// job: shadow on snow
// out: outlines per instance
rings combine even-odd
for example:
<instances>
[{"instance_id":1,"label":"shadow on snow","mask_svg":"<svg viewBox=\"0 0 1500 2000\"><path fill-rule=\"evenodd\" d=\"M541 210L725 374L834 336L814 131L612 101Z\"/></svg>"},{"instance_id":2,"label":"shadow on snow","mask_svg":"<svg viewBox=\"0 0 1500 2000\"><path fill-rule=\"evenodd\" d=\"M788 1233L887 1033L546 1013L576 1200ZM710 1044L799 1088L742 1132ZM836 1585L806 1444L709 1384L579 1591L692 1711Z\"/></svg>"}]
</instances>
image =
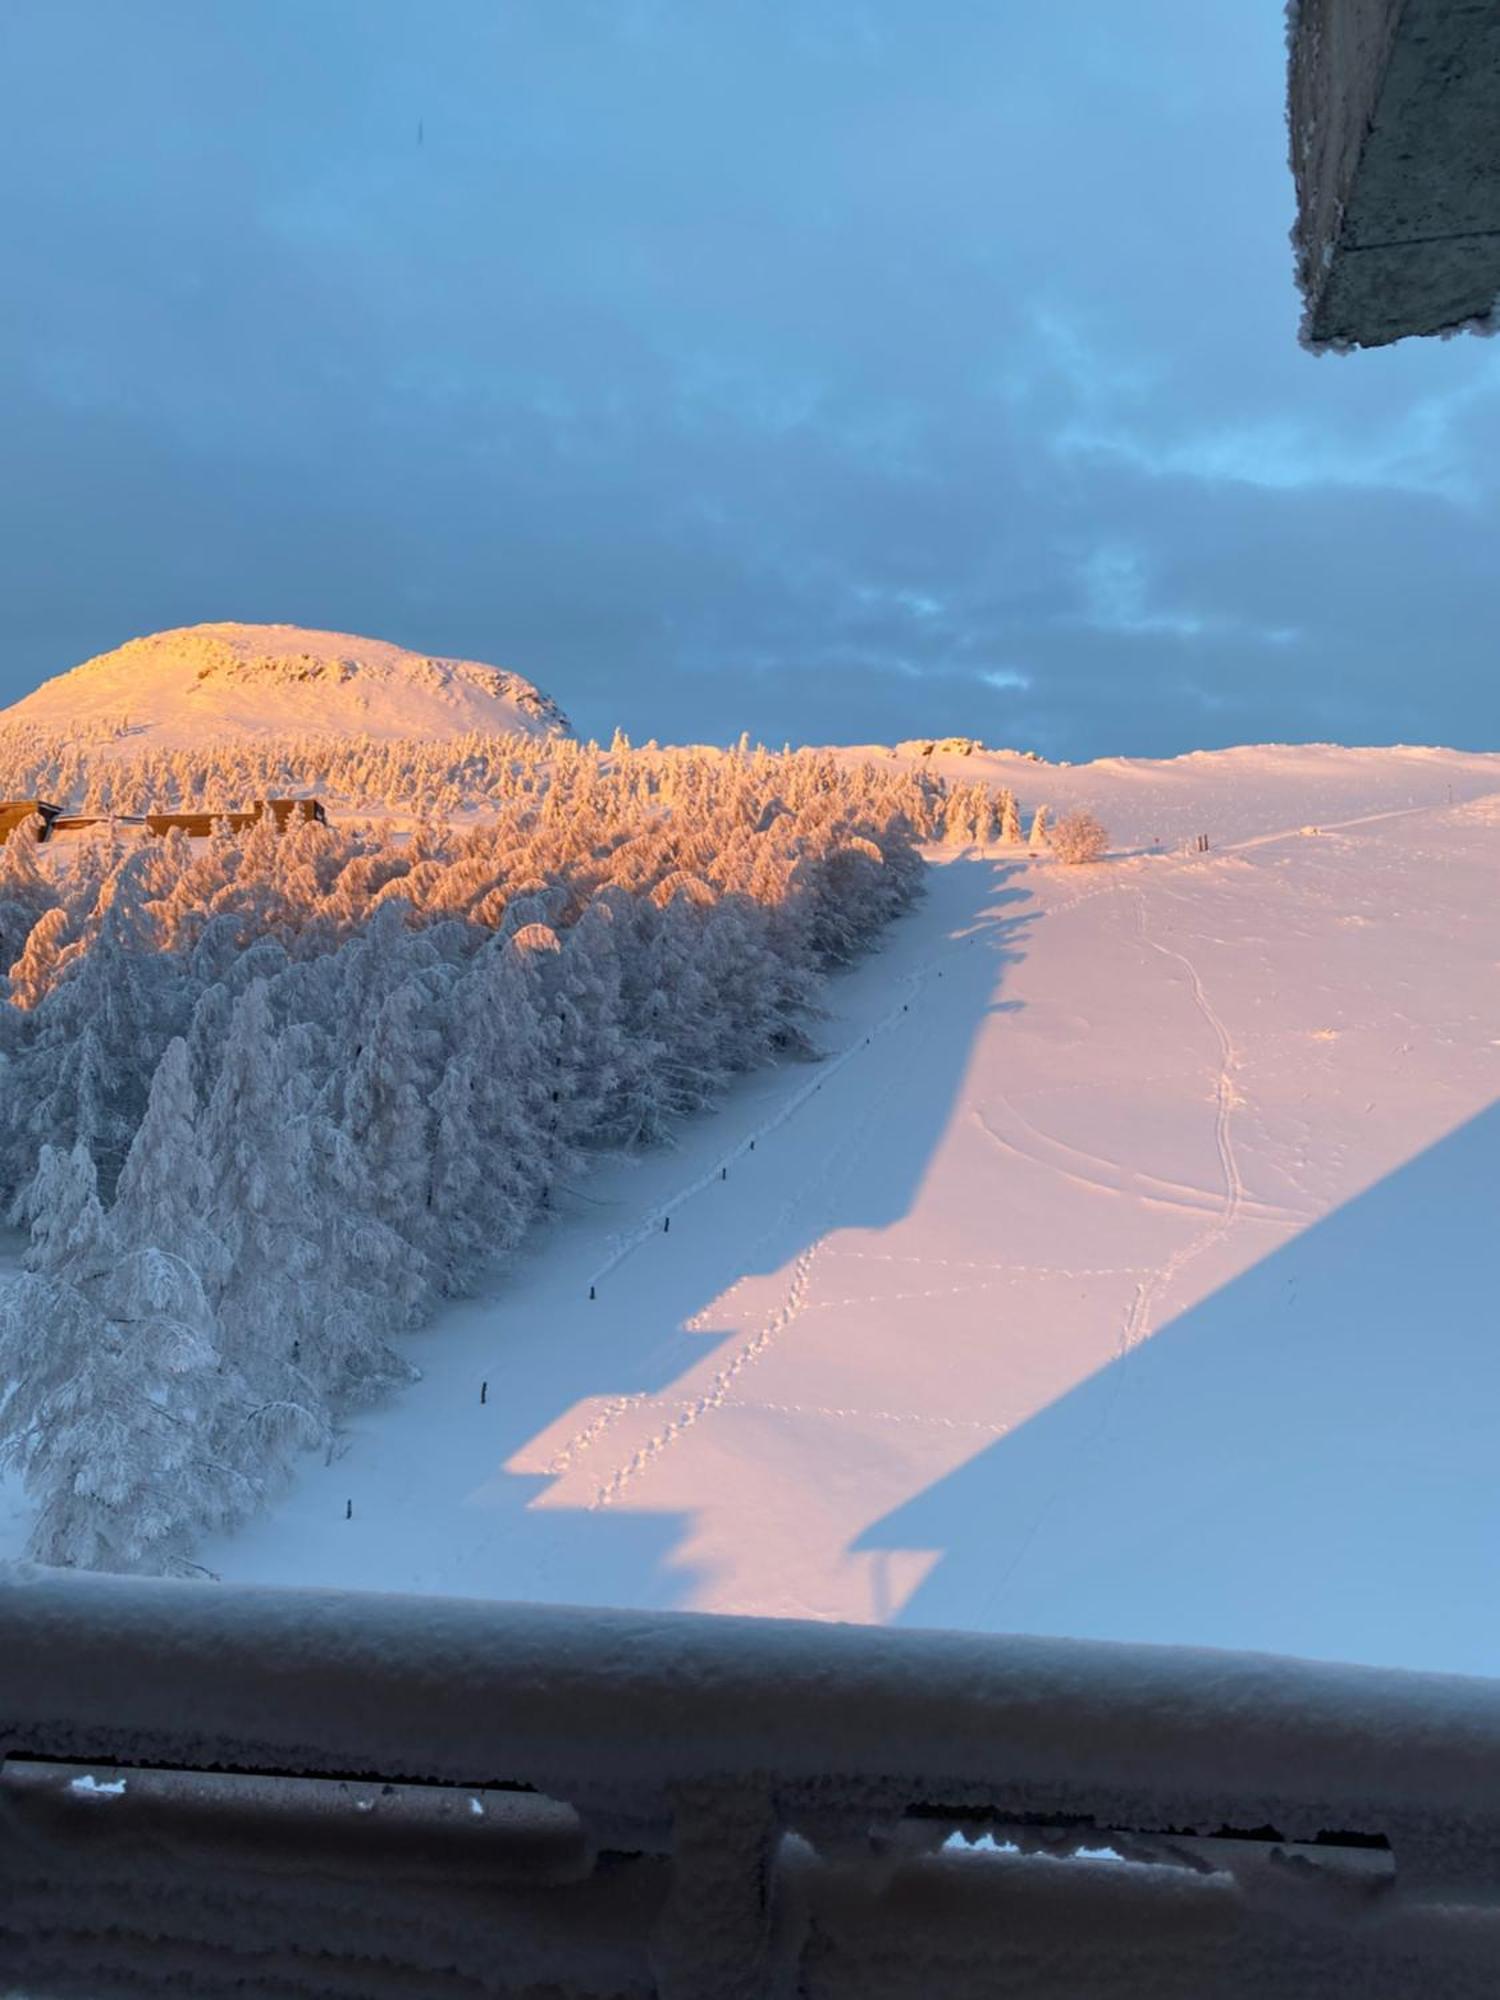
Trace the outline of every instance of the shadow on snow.
<instances>
[{"instance_id":1,"label":"shadow on snow","mask_svg":"<svg viewBox=\"0 0 1500 2000\"><path fill-rule=\"evenodd\" d=\"M1500 1361L1496 1301L1500 1294L1500 1104L1494 1105L1344 1205L873 1526L855 1546L941 1552L897 1622L1239 1647L1494 1675L1500 1671L1500 1615L1493 1582L1500 1541Z\"/></svg>"}]
</instances>

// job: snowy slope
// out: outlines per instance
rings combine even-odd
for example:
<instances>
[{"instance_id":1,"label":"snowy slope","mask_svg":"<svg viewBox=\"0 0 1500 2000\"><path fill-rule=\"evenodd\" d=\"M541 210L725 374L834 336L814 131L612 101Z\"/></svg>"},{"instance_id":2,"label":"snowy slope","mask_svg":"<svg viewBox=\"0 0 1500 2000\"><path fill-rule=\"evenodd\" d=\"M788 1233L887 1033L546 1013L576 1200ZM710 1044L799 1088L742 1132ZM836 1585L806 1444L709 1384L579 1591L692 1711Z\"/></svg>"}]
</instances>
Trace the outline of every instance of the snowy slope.
<instances>
[{"instance_id":1,"label":"snowy slope","mask_svg":"<svg viewBox=\"0 0 1500 2000\"><path fill-rule=\"evenodd\" d=\"M239 738L276 735L369 735L382 738L447 736L469 732L568 733L569 723L556 706L522 677L478 662L430 658L382 641L285 625L214 623L141 637L57 676L0 714L0 724L23 723L78 738L106 738L121 755L149 748L177 749Z\"/></svg>"},{"instance_id":2,"label":"snowy slope","mask_svg":"<svg viewBox=\"0 0 1500 2000\"><path fill-rule=\"evenodd\" d=\"M835 754L852 760L892 760L935 771L956 785L978 781L1013 789L1024 810L1044 801L1056 812L1083 807L1098 813L1113 834L1116 848L1171 848L1206 832L1213 847L1273 830L1326 823L1404 806L1425 808L1492 788L1500 779L1500 758L1491 753L1469 753L1418 746L1363 748L1311 744L1244 746L1165 759L1111 758L1079 765L1058 765L1003 751L922 756L878 746L842 749Z\"/></svg>"},{"instance_id":3,"label":"snowy slope","mask_svg":"<svg viewBox=\"0 0 1500 2000\"><path fill-rule=\"evenodd\" d=\"M1075 871L1001 850L946 858L888 948L835 987L827 1064L758 1077L672 1151L598 1174L575 1198L574 1213L492 1295L453 1309L411 1347L425 1380L352 1424L342 1457L314 1464L274 1514L201 1553L225 1577L1177 1641L1477 1672L1500 1673L1500 1614L1490 1582L1500 1525L1497 1173L1500 1155L1500 759L1439 752L1272 748L1058 771L1019 759L955 759L953 775L1015 782L1024 803L1089 804L1114 828L1123 858Z\"/></svg>"}]
</instances>

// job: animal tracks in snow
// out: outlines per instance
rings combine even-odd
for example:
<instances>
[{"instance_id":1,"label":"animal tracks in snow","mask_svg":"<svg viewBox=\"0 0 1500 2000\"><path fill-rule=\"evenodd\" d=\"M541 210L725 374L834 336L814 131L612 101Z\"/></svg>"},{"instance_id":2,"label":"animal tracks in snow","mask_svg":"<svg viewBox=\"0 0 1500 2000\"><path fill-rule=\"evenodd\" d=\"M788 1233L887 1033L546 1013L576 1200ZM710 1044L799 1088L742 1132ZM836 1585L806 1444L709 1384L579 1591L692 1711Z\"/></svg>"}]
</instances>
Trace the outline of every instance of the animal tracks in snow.
<instances>
[{"instance_id":1,"label":"animal tracks in snow","mask_svg":"<svg viewBox=\"0 0 1500 2000\"><path fill-rule=\"evenodd\" d=\"M671 1418L642 1443L614 1473L599 1485L590 1504L595 1510L613 1505L630 1484L699 1421L728 1402L730 1390L739 1376L759 1359L802 1310L819 1245L815 1242L796 1259L782 1306L712 1375L708 1387L698 1396L675 1405Z\"/></svg>"}]
</instances>

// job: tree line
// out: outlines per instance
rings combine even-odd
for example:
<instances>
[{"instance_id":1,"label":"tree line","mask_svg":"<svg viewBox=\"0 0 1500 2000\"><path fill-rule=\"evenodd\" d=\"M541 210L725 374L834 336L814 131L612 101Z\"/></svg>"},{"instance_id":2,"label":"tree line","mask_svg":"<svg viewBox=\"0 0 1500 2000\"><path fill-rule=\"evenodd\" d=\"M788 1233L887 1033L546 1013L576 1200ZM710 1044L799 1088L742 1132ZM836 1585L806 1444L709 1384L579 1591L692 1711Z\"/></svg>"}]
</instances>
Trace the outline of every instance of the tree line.
<instances>
[{"instance_id":1,"label":"tree line","mask_svg":"<svg viewBox=\"0 0 1500 2000\"><path fill-rule=\"evenodd\" d=\"M423 817L412 828L263 819L247 832L148 840L105 826L59 853L13 837L0 851L0 951L9 1002L0 1012L0 1199L30 1232L24 1271L0 1296L0 1458L21 1473L36 1509L30 1552L45 1562L153 1572L190 1567L194 1540L257 1509L307 1448L330 1444L342 1413L413 1377L399 1340L565 1202L592 1155L666 1139L678 1120L713 1103L736 1074L777 1059L810 1057L824 976L860 955L920 889L919 841L999 821L1000 802L889 766L851 767L818 753L631 750L510 738L391 751L402 785L444 767L485 807L472 826ZM257 746L171 757L176 803L225 802L226 771L240 770L240 799L307 780L295 754Z\"/></svg>"}]
</instances>

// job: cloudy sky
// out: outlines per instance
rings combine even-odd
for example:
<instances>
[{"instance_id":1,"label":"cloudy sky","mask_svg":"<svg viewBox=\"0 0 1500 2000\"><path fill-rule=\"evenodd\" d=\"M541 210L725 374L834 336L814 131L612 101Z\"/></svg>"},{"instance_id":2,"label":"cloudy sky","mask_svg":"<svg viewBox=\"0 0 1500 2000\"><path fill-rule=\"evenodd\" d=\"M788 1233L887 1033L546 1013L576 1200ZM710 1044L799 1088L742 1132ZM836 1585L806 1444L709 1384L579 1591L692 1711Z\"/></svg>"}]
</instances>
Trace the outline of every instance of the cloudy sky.
<instances>
[{"instance_id":1,"label":"cloudy sky","mask_svg":"<svg viewBox=\"0 0 1500 2000\"><path fill-rule=\"evenodd\" d=\"M0 700L134 634L204 619L289 620L513 666L557 697L585 730L667 738L872 740L954 731L1072 758L1270 739L1500 743L1500 678L1494 669L1500 344L1468 339L1316 360L1296 346L1279 0L430 0L9 0L0 10L4 258Z\"/></svg>"}]
</instances>

